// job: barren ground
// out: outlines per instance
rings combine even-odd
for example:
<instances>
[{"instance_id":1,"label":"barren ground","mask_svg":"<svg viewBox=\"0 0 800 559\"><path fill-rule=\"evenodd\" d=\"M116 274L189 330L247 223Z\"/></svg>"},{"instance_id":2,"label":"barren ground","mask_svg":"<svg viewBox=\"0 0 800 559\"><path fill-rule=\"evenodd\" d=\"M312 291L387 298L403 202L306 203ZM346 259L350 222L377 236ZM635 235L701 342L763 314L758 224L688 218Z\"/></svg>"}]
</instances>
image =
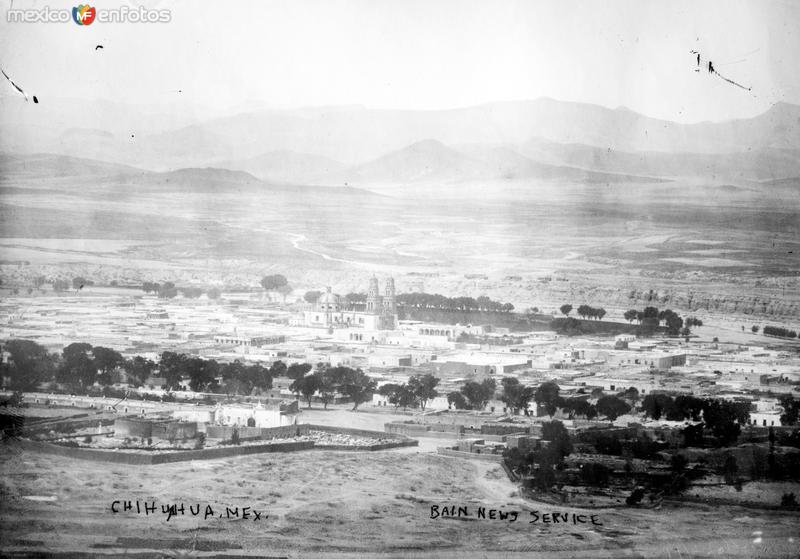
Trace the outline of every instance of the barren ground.
<instances>
[{"instance_id":1,"label":"barren ground","mask_svg":"<svg viewBox=\"0 0 800 559\"><path fill-rule=\"evenodd\" d=\"M85 552L114 555L173 550L201 556L212 553L301 557L330 556L356 557L377 555L455 557L459 556L592 557L692 557L697 556L796 557L799 514L701 505L665 505L659 510L619 508L587 511L523 501L498 465L436 455L434 447L444 442L423 439L423 446L400 451L364 452L309 451L141 467L102 464L21 452L12 445L2 451L2 505L0 527L3 552ZM302 418L307 422L332 423L347 419L352 427L376 427L392 417L388 414L313 410ZM602 525L530 524L530 510L595 514ZM151 515L110 511L113 500L156 501L158 511ZM469 519L430 518L431 505L468 506ZM517 522L475 518L478 506L519 511ZM226 507L252 508L263 514L260 521L220 518ZM159 506L183 502L186 514L168 519ZM205 505L212 505L214 516L204 520ZM200 504L202 513L192 516L188 507Z\"/></svg>"}]
</instances>

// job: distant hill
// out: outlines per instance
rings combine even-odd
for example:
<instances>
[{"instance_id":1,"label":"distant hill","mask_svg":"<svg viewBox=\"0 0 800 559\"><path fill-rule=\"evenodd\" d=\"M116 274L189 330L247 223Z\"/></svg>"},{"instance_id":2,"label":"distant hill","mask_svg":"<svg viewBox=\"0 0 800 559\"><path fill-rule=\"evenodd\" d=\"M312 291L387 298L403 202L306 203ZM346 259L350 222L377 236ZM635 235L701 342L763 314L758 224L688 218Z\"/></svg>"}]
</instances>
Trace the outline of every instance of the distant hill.
<instances>
[{"instance_id":1,"label":"distant hill","mask_svg":"<svg viewBox=\"0 0 800 559\"><path fill-rule=\"evenodd\" d=\"M657 179L610 173L599 173L571 167L544 164L531 160L508 148L473 146L460 150L449 147L436 140L428 139L389 153L365 164L348 169L333 180L337 183L371 186L392 184L399 185L413 183L455 183L480 180L493 181L534 179L551 181L600 182L661 182Z\"/></svg>"},{"instance_id":2,"label":"distant hill","mask_svg":"<svg viewBox=\"0 0 800 559\"><path fill-rule=\"evenodd\" d=\"M414 143L399 150L393 151L365 164L350 168L342 174L344 181L354 184L395 183L442 180L455 180L468 176L475 176L484 171L480 162L450 148L436 140L428 139Z\"/></svg>"},{"instance_id":3,"label":"distant hill","mask_svg":"<svg viewBox=\"0 0 800 559\"><path fill-rule=\"evenodd\" d=\"M103 162L90 159L45 153L41 154L24 155L4 153L0 153L0 180L9 180L17 177L28 178L46 178L100 176L107 176L142 173L140 169L120 164Z\"/></svg>"},{"instance_id":4,"label":"distant hill","mask_svg":"<svg viewBox=\"0 0 800 559\"><path fill-rule=\"evenodd\" d=\"M344 171L345 165L326 157L310 154L293 152L286 150L275 150L251 158L219 162L214 165L222 168L245 171L261 179L268 181L288 183L315 184L325 177Z\"/></svg>"},{"instance_id":5,"label":"distant hill","mask_svg":"<svg viewBox=\"0 0 800 559\"><path fill-rule=\"evenodd\" d=\"M770 180L762 181L760 185L767 188L781 188L794 189L796 193L800 193L800 176L794 176L781 179Z\"/></svg>"},{"instance_id":6,"label":"distant hill","mask_svg":"<svg viewBox=\"0 0 800 559\"><path fill-rule=\"evenodd\" d=\"M647 117L623 108L613 109L587 104L562 102L544 98L532 101L495 103L447 111L400 111L351 107L308 109L289 111L262 111L215 119L188 127L152 135L137 142L138 156L147 158L160 153L164 161L187 157L202 161L246 159L266 152L282 150L318 155L348 164L362 164L420 141L434 138L446 145L470 143L485 144L519 144L536 137L561 144L579 144L627 152L646 151L677 153L721 153L773 149L800 150L800 106L777 104L764 114L752 118L719 123L680 124Z\"/></svg>"},{"instance_id":7,"label":"distant hill","mask_svg":"<svg viewBox=\"0 0 800 559\"><path fill-rule=\"evenodd\" d=\"M574 171L548 169L547 165L623 175L668 177L681 176L758 180L800 175L800 106L781 103L752 118L713 123L682 124L651 118L623 108L612 109L595 105L543 99L493 103L452 110L419 111L372 109L356 106L307 108L292 110L261 110L217 117L210 113L201 118L184 110L171 116L164 108L129 108L105 101L93 104L83 123L72 115L88 113L74 101L49 100L41 105L12 108L0 105L0 124L5 132L0 139L0 150L31 153L50 152L130 165L157 171L213 166L246 171L268 182L343 184L349 174L358 184L375 180L470 179L508 175L518 177L581 177ZM489 152L491 148L504 148L515 153ZM591 175L586 180L605 180Z\"/></svg>"},{"instance_id":8,"label":"distant hill","mask_svg":"<svg viewBox=\"0 0 800 559\"><path fill-rule=\"evenodd\" d=\"M746 151L741 153L675 153L648 151L629 152L580 144L559 144L536 137L514 147L521 153L535 160L552 164L560 164L607 172L641 174L665 177L698 177L759 180L800 174L800 150L778 149L762 149Z\"/></svg>"},{"instance_id":9,"label":"distant hill","mask_svg":"<svg viewBox=\"0 0 800 559\"><path fill-rule=\"evenodd\" d=\"M298 185L265 182L246 172L216 168L187 168L163 172L148 171L127 166L107 163L88 159L49 154L26 155L10 154L0 154L0 181L11 187L19 185L25 187L27 182L34 178L38 189L50 186L57 189L74 191L78 188L88 196L101 194L108 195L115 193L151 192L208 194L221 193L229 194L264 195L276 194L295 197L309 196L313 197L326 196L333 200L343 197L380 198L379 194L355 188Z\"/></svg>"}]
</instances>

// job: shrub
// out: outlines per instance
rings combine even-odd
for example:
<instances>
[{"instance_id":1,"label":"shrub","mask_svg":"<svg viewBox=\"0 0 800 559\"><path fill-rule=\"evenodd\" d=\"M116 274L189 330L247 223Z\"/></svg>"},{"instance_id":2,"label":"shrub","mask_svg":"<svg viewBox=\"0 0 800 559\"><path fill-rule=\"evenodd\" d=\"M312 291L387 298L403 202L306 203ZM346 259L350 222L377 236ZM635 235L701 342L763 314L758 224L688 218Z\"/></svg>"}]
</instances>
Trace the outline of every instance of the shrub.
<instances>
[{"instance_id":1,"label":"shrub","mask_svg":"<svg viewBox=\"0 0 800 559\"><path fill-rule=\"evenodd\" d=\"M638 504L641 501L645 494L644 488L640 487L636 487L631 494L631 495L626 498L626 504L630 506Z\"/></svg>"},{"instance_id":2,"label":"shrub","mask_svg":"<svg viewBox=\"0 0 800 559\"><path fill-rule=\"evenodd\" d=\"M582 480L588 485L595 486L604 486L609 483L610 469L602 463L594 463L593 462L582 464L581 473Z\"/></svg>"}]
</instances>

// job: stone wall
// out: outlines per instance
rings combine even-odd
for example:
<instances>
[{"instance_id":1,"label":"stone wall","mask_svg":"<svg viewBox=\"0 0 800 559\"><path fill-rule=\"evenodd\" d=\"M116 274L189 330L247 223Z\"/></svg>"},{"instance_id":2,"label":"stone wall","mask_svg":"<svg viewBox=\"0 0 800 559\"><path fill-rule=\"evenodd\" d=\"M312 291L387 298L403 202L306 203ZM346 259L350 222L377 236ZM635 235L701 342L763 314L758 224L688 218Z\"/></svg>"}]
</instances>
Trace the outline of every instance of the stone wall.
<instances>
[{"instance_id":1,"label":"stone wall","mask_svg":"<svg viewBox=\"0 0 800 559\"><path fill-rule=\"evenodd\" d=\"M315 443L308 441L242 446L230 446L207 449L187 451L163 452L159 453L143 451L139 452L118 452L83 448L69 447L48 443L24 440L20 440L15 443L25 450L98 462L107 462L137 465L152 465L193 460L212 459L262 453L288 452L312 449Z\"/></svg>"},{"instance_id":2,"label":"stone wall","mask_svg":"<svg viewBox=\"0 0 800 559\"><path fill-rule=\"evenodd\" d=\"M494 462L499 463L503 462L503 456L500 454L481 454L469 452L464 452L446 448L440 447L436 450L439 454L448 456Z\"/></svg>"}]
</instances>

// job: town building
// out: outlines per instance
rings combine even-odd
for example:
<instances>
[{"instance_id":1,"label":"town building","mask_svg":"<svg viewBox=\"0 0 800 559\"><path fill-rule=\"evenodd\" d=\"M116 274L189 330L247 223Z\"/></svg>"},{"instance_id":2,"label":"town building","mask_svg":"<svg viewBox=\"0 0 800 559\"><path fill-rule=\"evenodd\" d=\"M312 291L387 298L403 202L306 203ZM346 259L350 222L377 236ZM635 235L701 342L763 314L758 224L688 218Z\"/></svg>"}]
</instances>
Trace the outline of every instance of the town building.
<instances>
[{"instance_id":1,"label":"town building","mask_svg":"<svg viewBox=\"0 0 800 559\"><path fill-rule=\"evenodd\" d=\"M371 332L396 329L397 323L395 286L393 278L388 278L385 284L383 294L381 294L378 279L374 276L370 282L364 311L346 310L341 297L333 293L330 287L326 288L326 292L321 295L315 304L313 310L304 311L303 324L307 327L311 327L331 329L357 329L349 333L348 341L372 341L366 332Z\"/></svg>"}]
</instances>

